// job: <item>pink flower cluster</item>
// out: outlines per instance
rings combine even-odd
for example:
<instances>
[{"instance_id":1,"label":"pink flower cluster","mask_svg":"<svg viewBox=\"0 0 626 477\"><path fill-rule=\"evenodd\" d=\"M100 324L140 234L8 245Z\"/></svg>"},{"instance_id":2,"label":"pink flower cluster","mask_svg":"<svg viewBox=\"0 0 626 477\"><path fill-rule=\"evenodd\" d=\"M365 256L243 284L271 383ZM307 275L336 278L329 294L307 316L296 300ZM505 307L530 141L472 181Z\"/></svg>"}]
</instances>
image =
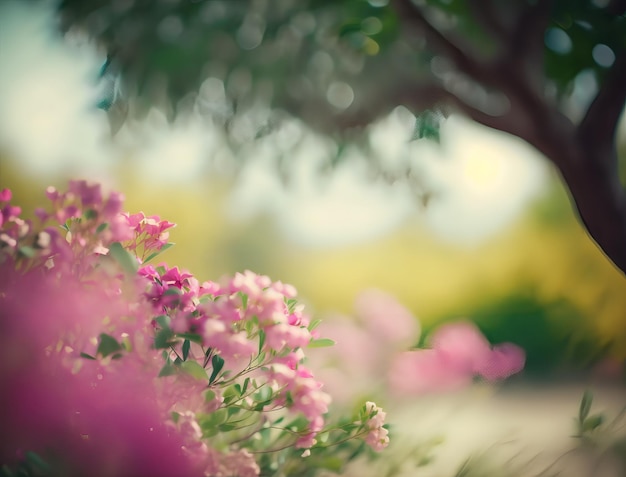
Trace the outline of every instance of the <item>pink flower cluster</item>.
<instances>
[{"instance_id":1,"label":"pink flower cluster","mask_svg":"<svg viewBox=\"0 0 626 477\"><path fill-rule=\"evenodd\" d=\"M380 451L387 447L389 443L388 431L384 426L386 414L382 408L378 407L374 402L368 401L365 405L365 411L368 417L364 424L368 431L365 441L370 447L376 451Z\"/></svg>"},{"instance_id":2,"label":"pink flower cluster","mask_svg":"<svg viewBox=\"0 0 626 477\"><path fill-rule=\"evenodd\" d=\"M29 450L38 453L44 461L54 462L61 467L54 475L108 477L120 475L153 476L192 475L193 470L181 450L182 440L166 427L153 379L159 368L151 365L160 355L146 343L145 310L150 309L109 291L120 287L120 279L103 266L89 274L90 280L74 275L72 267L55 255L55 266L49 270L43 265L33 268L24 257L17 261L20 251L4 248L0 252L0 385L3 397L0 409L0 426L7 435L0 444L0 461L7 466L17 464ZM120 348L124 359L112 359L100 345L98 337L103 332L109 332L128 344L128 348ZM26 244L40 233L34 230L21 239ZM81 351L98 359L80 358ZM92 279L97 279L98 287L93 286Z\"/></svg>"},{"instance_id":3,"label":"pink flower cluster","mask_svg":"<svg viewBox=\"0 0 626 477\"><path fill-rule=\"evenodd\" d=\"M414 346L419 340L420 327L417 318L392 296L379 290L365 290L357 296L354 317L328 317L320 327L320 331L337 342L337 347L322 353L310 352L309 356L320 371L320 375L336 400L344 404L350 404L356 397L379 392L381 387L389 389L398 396L455 390L470 385L476 376L489 381L501 380L521 371L525 363L525 354L523 349L511 343L503 343L493 347L473 323L461 321L448 324L436 329L430 340L431 348L406 350ZM383 376L378 383L372 376ZM344 386L349 379L351 387Z\"/></svg>"},{"instance_id":4,"label":"pink flower cluster","mask_svg":"<svg viewBox=\"0 0 626 477\"><path fill-rule=\"evenodd\" d=\"M93 252L106 254L107 250L104 244L126 240L131 236L128 222L121 214L124 198L122 194L112 191L107 197L103 196L100 184L91 184L83 180L69 181L68 190L63 193L52 187L46 188L46 196L51 201L52 212L48 212L44 209L37 209L35 213L43 223L51 219L60 224L65 225L66 234L65 239L75 252Z\"/></svg>"},{"instance_id":5,"label":"pink flower cluster","mask_svg":"<svg viewBox=\"0 0 626 477\"><path fill-rule=\"evenodd\" d=\"M433 334L430 340L431 348L408 351L397 355L391 367L390 384L395 391L404 394L418 394L426 392L437 392L454 390L469 385L475 376L479 376L489 381L503 379L521 371L525 363L525 353L521 348L511 343L505 343L492 347L477 327L473 323L461 321L440 326Z\"/></svg>"},{"instance_id":6,"label":"pink flower cluster","mask_svg":"<svg viewBox=\"0 0 626 477\"><path fill-rule=\"evenodd\" d=\"M330 396L321 390L322 385L303 364L304 356L302 349L310 343L312 336L308 328L309 320L303 312L303 307L295 303L296 290L293 286L271 281L269 277L248 271L240 273L222 283L208 282L201 284L189 273L162 264L157 267L147 266L140 269L139 274L148 280L146 296L159 312L166 313L170 320L171 330L180 335L197 334L203 347L225 360L225 370L240 376L253 372L258 386L269 385L274 392L272 403L267 405L265 412L285 407L294 413L299 413L309 421L308 429L297 439L296 447L309 447L315 443L314 437L324 426L324 416L328 411ZM203 365L207 364L206 352L194 347L189 356ZM213 386L219 385L221 381L216 380ZM175 348L180 346L180 339Z\"/></svg>"},{"instance_id":7,"label":"pink flower cluster","mask_svg":"<svg viewBox=\"0 0 626 477\"><path fill-rule=\"evenodd\" d=\"M376 289L367 289L358 294L355 303L355 312L353 316L327 316L319 327L319 332L336 342L338 346L328 349L313 349L308 352L309 361L316 369L337 403L352 407L355 399L378 393L380 388L387 389L387 378L391 364L397 353L410 347L418 341L420 328L418 319L392 295ZM345 386L348 381L351 386Z\"/></svg>"},{"instance_id":8,"label":"pink flower cluster","mask_svg":"<svg viewBox=\"0 0 626 477\"><path fill-rule=\"evenodd\" d=\"M212 449L202 439L202 431L195 418L193 413L189 412L181 414L177 425L184 439L183 450L198 471L198 475L215 476L259 477L260 469L253 455L246 449L238 449L222 452Z\"/></svg>"},{"instance_id":9,"label":"pink flower cluster","mask_svg":"<svg viewBox=\"0 0 626 477\"><path fill-rule=\"evenodd\" d=\"M299 437L295 445L298 448L309 448L316 444L315 438L324 425L324 416L327 412L331 399L329 395L321 390L322 384L314 379L311 371L300 364L303 357L301 353L291 353L283 358L278 359L270 366L271 383L278 389L283 391L282 396L273 404L274 409L286 404L288 395L292 403L290 407L292 411L301 413L309 422L308 431Z\"/></svg>"},{"instance_id":10,"label":"pink flower cluster","mask_svg":"<svg viewBox=\"0 0 626 477\"><path fill-rule=\"evenodd\" d=\"M155 254L160 251L168 244L169 234L169 230L176 225L166 220L161 220L158 215L147 216L142 212L134 214L122 213L133 234L124 243L126 249L136 255L142 263L149 260L150 254Z\"/></svg>"},{"instance_id":11,"label":"pink flower cluster","mask_svg":"<svg viewBox=\"0 0 626 477\"><path fill-rule=\"evenodd\" d=\"M147 263L166 247L171 223L156 216L122 213L122 194L103 194L99 185L73 180L65 194L49 187L46 192L52 210L36 209L39 225L20 218L21 208L11 205L11 191L0 191L0 307L9 319L0 320L0 382L9 405L0 406L0 428L12 430L12 440L5 440L0 447L2 462L12 464L24 457L24 451L51 452L47 457L62 464L64 475L108 477L115 475L215 475L253 477L262 472L253 452L276 452L288 447L311 448L320 432L329 432L324 426L331 399L304 361L304 349L314 340L311 323L296 299L295 287L246 270L222 281L200 283L191 273L165 264L154 266ZM367 440L378 451L386 441L382 410L368 409ZM282 429L278 424L289 415L297 425ZM280 447L264 449L274 437Z\"/></svg>"}]
</instances>

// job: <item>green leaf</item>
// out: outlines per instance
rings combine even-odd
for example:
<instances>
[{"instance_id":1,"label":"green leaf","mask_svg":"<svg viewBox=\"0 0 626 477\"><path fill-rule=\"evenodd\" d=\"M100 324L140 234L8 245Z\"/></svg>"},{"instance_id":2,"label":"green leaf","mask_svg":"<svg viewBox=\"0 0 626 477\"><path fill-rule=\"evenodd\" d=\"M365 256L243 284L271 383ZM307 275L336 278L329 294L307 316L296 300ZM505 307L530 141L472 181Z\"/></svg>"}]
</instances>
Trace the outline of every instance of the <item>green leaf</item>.
<instances>
[{"instance_id":1,"label":"green leaf","mask_svg":"<svg viewBox=\"0 0 626 477\"><path fill-rule=\"evenodd\" d=\"M155 334L155 339L154 343L155 349L162 349L167 348L174 344L172 340L174 335L172 331L167 328L164 328Z\"/></svg>"},{"instance_id":2,"label":"green leaf","mask_svg":"<svg viewBox=\"0 0 626 477\"><path fill-rule=\"evenodd\" d=\"M260 330L259 333L259 342L258 353L260 354L262 350L263 346L265 342L266 336L265 332L262 330Z\"/></svg>"},{"instance_id":3,"label":"green leaf","mask_svg":"<svg viewBox=\"0 0 626 477\"><path fill-rule=\"evenodd\" d=\"M193 333L177 333L176 336L195 343L201 344L202 342L202 338L199 334Z\"/></svg>"},{"instance_id":4,"label":"green leaf","mask_svg":"<svg viewBox=\"0 0 626 477\"><path fill-rule=\"evenodd\" d=\"M234 407L230 407L227 409L229 418L234 415L239 413L242 409L242 408L235 406Z\"/></svg>"},{"instance_id":5,"label":"green leaf","mask_svg":"<svg viewBox=\"0 0 626 477\"><path fill-rule=\"evenodd\" d=\"M208 376L206 370L196 361L191 360L189 361L185 361L181 363L180 367L183 371L196 379L202 380L206 380Z\"/></svg>"},{"instance_id":6,"label":"green leaf","mask_svg":"<svg viewBox=\"0 0 626 477\"><path fill-rule=\"evenodd\" d=\"M244 380L243 386L241 392L242 395L245 394L246 391L250 382L250 378L249 377L245 377L247 378Z\"/></svg>"},{"instance_id":7,"label":"green leaf","mask_svg":"<svg viewBox=\"0 0 626 477\"><path fill-rule=\"evenodd\" d=\"M181 295L184 293L179 288L173 287L171 287L166 290L163 293L164 296L173 295Z\"/></svg>"},{"instance_id":8,"label":"green leaf","mask_svg":"<svg viewBox=\"0 0 626 477\"><path fill-rule=\"evenodd\" d=\"M239 400L240 396L240 392L237 388L237 384L229 386L222 392L223 401L226 405Z\"/></svg>"},{"instance_id":9,"label":"green leaf","mask_svg":"<svg viewBox=\"0 0 626 477\"><path fill-rule=\"evenodd\" d=\"M81 357L92 360L96 360L96 358L95 357L83 352L81 352L80 355Z\"/></svg>"},{"instance_id":10,"label":"green leaf","mask_svg":"<svg viewBox=\"0 0 626 477\"><path fill-rule=\"evenodd\" d=\"M171 318L169 316L165 315L160 315L155 318L154 319L159 326L163 329L165 328L169 328L171 322Z\"/></svg>"},{"instance_id":11,"label":"green leaf","mask_svg":"<svg viewBox=\"0 0 626 477\"><path fill-rule=\"evenodd\" d=\"M158 375L158 377L162 377L176 374L179 370L175 367L169 359L160 371Z\"/></svg>"},{"instance_id":12,"label":"green leaf","mask_svg":"<svg viewBox=\"0 0 626 477\"><path fill-rule=\"evenodd\" d=\"M105 230L108 226L108 223L104 222L99 225L96 230L96 234L98 234Z\"/></svg>"},{"instance_id":13,"label":"green leaf","mask_svg":"<svg viewBox=\"0 0 626 477\"><path fill-rule=\"evenodd\" d=\"M224 365L224 360L218 355L214 355L212 358L212 367L213 369L211 375L209 379L209 384L213 383L217 377L217 376L222 369Z\"/></svg>"},{"instance_id":14,"label":"green leaf","mask_svg":"<svg viewBox=\"0 0 626 477\"><path fill-rule=\"evenodd\" d=\"M134 274L137 272L139 264L134 256L126 250L123 247L120 242L113 242L109 247L109 255L117 261L124 271L130 274Z\"/></svg>"},{"instance_id":15,"label":"green leaf","mask_svg":"<svg viewBox=\"0 0 626 477\"><path fill-rule=\"evenodd\" d=\"M294 309L298 302L296 299L287 299L286 302L288 309L289 313L293 313Z\"/></svg>"},{"instance_id":16,"label":"green leaf","mask_svg":"<svg viewBox=\"0 0 626 477\"><path fill-rule=\"evenodd\" d=\"M308 346L310 348L316 348L333 346L337 343L331 339L325 338L319 338L321 339L316 339L311 341Z\"/></svg>"},{"instance_id":17,"label":"green leaf","mask_svg":"<svg viewBox=\"0 0 626 477\"><path fill-rule=\"evenodd\" d=\"M432 140L438 143L440 142L440 124L444 118L442 114L438 112L430 110L427 110L416 117L415 126L413 136L413 140L422 139L427 139Z\"/></svg>"},{"instance_id":18,"label":"green leaf","mask_svg":"<svg viewBox=\"0 0 626 477\"><path fill-rule=\"evenodd\" d=\"M596 414L587 418L583 421L582 430L583 432L588 431L592 431L599 427L604 422L605 418L603 414Z\"/></svg>"},{"instance_id":19,"label":"green leaf","mask_svg":"<svg viewBox=\"0 0 626 477\"><path fill-rule=\"evenodd\" d=\"M182 350L182 357L184 361L186 361L188 357L190 348L190 340L186 339L183 341Z\"/></svg>"},{"instance_id":20,"label":"green leaf","mask_svg":"<svg viewBox=\"0 0 626 477\"><path fill-rule=\"evenodd\" d=\"M266 399L268 400L261 401L256 404L253 408L254 411L263 411L264 407L272 402L272 399Z\"/></svg>"},{"instance_id":21,"label":"green leaf","mask_svg":"<svg viewBox=\"0 0 626 477\"><path fill-rule=\"evenodd\" d=\"M226 423L219 426L219 431L222 432L228 432L233 430L237 427L235 426L237 425Z\"/></svg>"},{"instance_id":22,"label":"green leaf","mask_svg":"<svg viewBox=\"0 0 626 477\"><path fill-rule=\"evenodd\" d=\"M320 319L315 319L309 324L308 329L310 331L312 331L319 326L322 322L322 320Z\"/></svg>"},{"instance_id":23,"label":"green leaf","mask_svg":"<svg viewBox=\"0 0 626 477\"><path fill-rule=\"evenodd\" d=\"M173 243L167 243L162 246L160 250L154 252L147 257L143 262L144 264L147 263L152 260L159 255L174 245L176 245Z\"/></svg>"},{"instance_id":24,"label":"green leaf","mask_svg":"<svg viewBox=\"0 0 626 477\"><path fill-rule=\"evenodd\" d=\"M593 399L593 394L589 390L585 390L580 404L579 415L579 420L582 424L587 417L590 411Z\"/></svg>"},{"instance_id":25,"label":"green leaf","mask_svg":"<svg viewBox=\"0 0 626 477\"><path fill-rule=\"evenodd\" d=\"M83 217L88 220L94 219L97 218L98 214L98 213L96 210L92 209L88 209L83 213Z\"/></svg>"},{"instance_id":26,"label":"green leaf","mask_svg":"<svg viewBox=\"0 0 626 477\"><path fill-rule=\"evenodd\" d=\"M24 256L28 258L30 258L34 257L36 252L35 249L29 246L23 246L19 247L19 253Z\"/></svg>"},{"instance_id":27,"label":"green leaf","mask_svg":"<svg viewBox=\"0 0 626 477\"><path fill-rule=\"evenodd\" d=\"M242 302L242 306L244 310L247 308L248 299L248 295L242 292L239 292Z\"/></svg>"},{"instance_id":28,"label":"green leaf","mask_svg":"<svg viewBox=\"0 0 626 477\"><path fill-rule=\"evenodd\" d=\"M109 355L119 351L123 349L120 343L114 338L107 334L103 333L99 335L100 342L97 349L97 353L105 357Z\"/></svg>"},{"instance_id":29,"label":"green leaf","mask_svg":"<svg viewBox=\"0 0 626 477\"><path fill-rule=\"evenodd\" d=\"M221 425L227 422L228 416L228 411L224 408L220 408L213 412L205 414L198 414L196 415L198 423L203 432L203 436L207 437L208 432L211 436L216 434L211 432L216 429Z\"/></svg>"}]
</instances>

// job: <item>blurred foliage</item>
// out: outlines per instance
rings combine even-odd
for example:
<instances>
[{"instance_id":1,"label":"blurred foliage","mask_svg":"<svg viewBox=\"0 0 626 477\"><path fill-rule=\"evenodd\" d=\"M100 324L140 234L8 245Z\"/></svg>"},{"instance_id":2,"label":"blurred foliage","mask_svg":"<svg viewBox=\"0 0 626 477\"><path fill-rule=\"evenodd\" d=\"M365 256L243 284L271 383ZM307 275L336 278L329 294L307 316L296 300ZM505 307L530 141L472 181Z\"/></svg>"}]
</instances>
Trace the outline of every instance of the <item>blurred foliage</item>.
<instances>
[{"instance_id":1,"label":"blurred foliage","mask_svg":"<svg viewBox=\"0 0 626 477\"><path fill-rule=\"evenodd\" d=\"M547 45L545 61L546 73L562 92L570 92L577 77L582 71L591 71L601 84L608 66L599 63L593 49L599 45L606 45L615 56L622 55L626 49L626 18L623 12L616 14L611 6L620 2L601 2L585 0L556 0L550 24L550 29L559 29L565 33L571 42L571 48L562 50L551 48L550 42L546 40Z\"/></svg>"},{"instance_id":2,"label":"blurred foliage","mask_svg":"<svg viewBox=\"0 0 626 477\"><path fill-rule=\"evenodd\" d=\"M363 54L372 53L376 41L387 43L396 35L395 19L390 9L377 7L365 2L328 2L312 0L231 1L152 1L140 0L83 2L79 0L63 0L59 5L66 27L86 31L104 45L111 58L111 69L121 71L127 86L140 100L137 106L140 114L156 103L162 105L164 95L178 109L184 109L200 94L199 110L204 113L226 120L235 113L250 108L257 102L287 106L305 97L320 97L324 101L332 79L355 78L361 73L381 83L390 76L374 67L363 72ZM209 76L224 82L227 100L220 105L220 92L210 91L203 97L202 84Z\"/></svg>"},{"instance_id":3,"label":"blurred foliage","mask_svg":"<svg viewBox=\"0 0 626 477\"><path fill-rule=\"evenodd\" d=\"M130 96L139 98L135 110L145 112L151 105L160 104L173 112L195 104L200 111L222 121L228 126L233 116L261 104L285 109L330 134L335 134L346 126L366 124L400 103L403 92L419 94L424 82L449 83L456 73L448 60L425 47L424 38L419 31L403 28L391 1L385 0L114 0L61 0L59 6L65 28L85 31L109 51L112 71L121 71ZM417 3L435 27L465 50L477 52L485 58L512 54L501 50L507 46L504 36L514 35L514 49L538 41L544 44L544 51L531 70L544 69L547 94L567 99L571 95L579 75L589 72L600 84L613 59L626 51L626 19L613 3L590 0L560 0L552 2L545 42L523 21L532 17L536 2L530 0L470 2L463 0L431 0ZM209 76L222 81L225 88L224 102L218 86L200 88ZM260 134L272 121L264 120L255 126ZM346 124L340 113L351 113Z\"/></svg>"}]
</instances>

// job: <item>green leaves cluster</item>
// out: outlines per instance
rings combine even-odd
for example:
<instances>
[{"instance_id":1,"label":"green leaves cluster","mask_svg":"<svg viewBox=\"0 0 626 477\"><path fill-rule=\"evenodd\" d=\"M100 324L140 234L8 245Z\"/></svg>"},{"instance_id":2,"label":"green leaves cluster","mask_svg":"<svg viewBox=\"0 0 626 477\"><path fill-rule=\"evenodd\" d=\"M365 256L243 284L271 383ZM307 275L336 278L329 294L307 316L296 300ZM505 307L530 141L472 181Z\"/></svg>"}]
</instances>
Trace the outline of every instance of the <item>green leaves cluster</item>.
<instances>
[{"instance_id":1,"label":"green leaves cluster","mask_svg":"<svg viewBox=\"0 0 626 477\"><path fill-rule=\"evenodd\" d=\"M586 389L581 400L577 421L577 433L574 437L587 438L603 424L606 419L604 413L597 413L590 415L591 408L593 400L593 394L588 390Z\"/></svg>"}]
</instances>

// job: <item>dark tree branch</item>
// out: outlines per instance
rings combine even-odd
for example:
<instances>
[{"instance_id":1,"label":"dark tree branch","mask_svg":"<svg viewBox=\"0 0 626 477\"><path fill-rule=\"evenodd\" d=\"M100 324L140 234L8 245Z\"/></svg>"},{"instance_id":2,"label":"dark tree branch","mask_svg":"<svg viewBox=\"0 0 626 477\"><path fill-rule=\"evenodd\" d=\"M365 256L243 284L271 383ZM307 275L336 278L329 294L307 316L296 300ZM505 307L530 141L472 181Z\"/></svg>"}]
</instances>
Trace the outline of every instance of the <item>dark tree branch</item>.
<instances>
[{"instance_id":1,"label":"dark tree branch","mask_svg":"<svg viewBox=\"0 0 626 477\"><path fill-rule=\"evenodd\" d=\"M497 42L508 42L509 35L510 33L506 27L501 21L497 13L494 8L493 1L489 0L468 0L468 4L474 17L491 35Z\"/></svg>"},{"instance_id":2,"label":"dark tree branch","mask_svg":"<svg viewBox=\"0 0 626 477\"><path fill-rule=\"evenodd\" d=\"M506 53L510 64L515 66L519 74L529 77L536 87L537 79L541 74L543 67L544 34L549 22L549 14L554 0L541 0L530 6L524 2L525 6L516 23L509 41Z\"/></svg>"},{"instance_id":3,"label":"dark tree branch","mask_svg":"<svg viewBox=\"0 0 626 477\"><path fill-rule=\"evenodd\" d=\"M446 56L453 62L458 69L479 81L483 81L488 84L489 77L487 64L483 64L466 54L463 50L444 35L427 20L422 11L409 0L392 0L396 10L403 19L423 32L427 40L431 42L434 49Z\"/></svg>"},{"instance_id":4,"label":"dark tree branch","mask_svg":"<svg viewBox=\"0 0 626 477\"><path fill-rule=\"evenodd\" d=\"M603 85L588 109L577 129L577 135L580 140L592 147L605 149L609 147L613 148L617 124L626 104L626 52L622 52L618 57L608 73Z\"/></svg>"},{"instance_id":5,"label":"dark tree branch","mask_svg":"<svg viewBox=\"0 0 626 477\"><path fill-rule=\"evenodd\" d=\"M550 9L552 8L553 0L541 0L532 5L527 5L520 14L519 18L514 27L513 33L511 36L511 52L521 54L525 56L528 54L530 49L536 50L538 46L543 50L543 33L548 25Z\"/></svg>"}]
</instances>

